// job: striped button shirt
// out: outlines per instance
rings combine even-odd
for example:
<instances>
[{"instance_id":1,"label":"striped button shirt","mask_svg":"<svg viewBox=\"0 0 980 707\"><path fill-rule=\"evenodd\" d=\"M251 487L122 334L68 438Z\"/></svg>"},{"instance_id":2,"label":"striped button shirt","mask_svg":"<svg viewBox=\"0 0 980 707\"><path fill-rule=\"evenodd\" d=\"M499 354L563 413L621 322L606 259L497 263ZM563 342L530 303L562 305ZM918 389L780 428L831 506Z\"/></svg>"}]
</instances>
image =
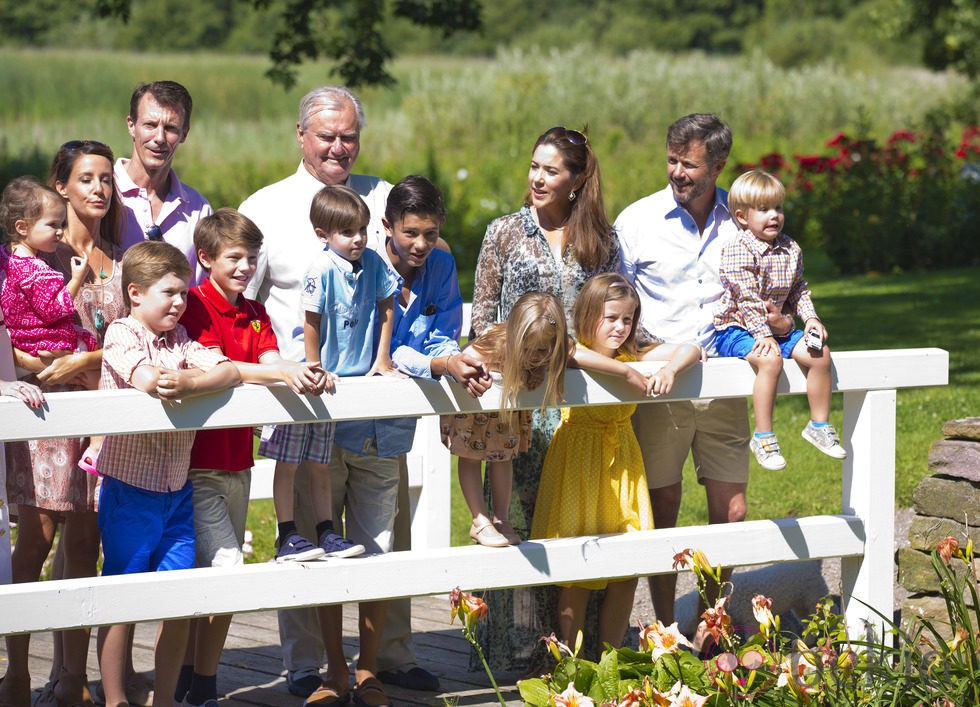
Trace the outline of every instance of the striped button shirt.
<instances>
[{"instance_id":1,"label":"striped button shirt","mask_svg":"<svg viewBox=\"0 0 980 707\"><path fill-rule=\"evenodd\" d=\"M714 324L718 331L735 325L744 329L756 338L773 337L767 321L766 302L771 302L784 311L790 311L803 321L817 316L811 298L807 283L803 276L803 263L802 250L794 240L782 233L770 244L744 230L722 250L720 275L724 291L716 309Z\"/></svg>"},{"instance_id":2,"label":"striped button shirt","mask_svg":"<svg viewBox=\"0 0 980 707\"><path fill-rule=\"evenodd\" d=\"M149 366L174 369L198 368L205 371L228 359L219 352L208 348L189 338L183 326L179 324L172 330L157 336L131 315L111 322L105 334L100 389L126 389L132 387L132 376L139 366ZM182 431L116 435L106 437L99 457L98 468L101 473L142 489L157 492L180 490L186 482L191 450L196 431Z\"/></svg>"}]
</instances>

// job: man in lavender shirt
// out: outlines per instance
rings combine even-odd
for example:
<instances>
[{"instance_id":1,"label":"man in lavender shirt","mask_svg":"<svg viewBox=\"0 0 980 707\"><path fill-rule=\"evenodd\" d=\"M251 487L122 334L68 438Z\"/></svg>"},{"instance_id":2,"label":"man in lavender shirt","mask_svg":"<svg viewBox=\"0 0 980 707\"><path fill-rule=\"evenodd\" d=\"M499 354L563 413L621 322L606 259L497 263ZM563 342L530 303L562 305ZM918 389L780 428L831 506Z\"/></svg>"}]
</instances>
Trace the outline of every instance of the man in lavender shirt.
<instances>
[{"instance_id":1,"label":"man in lavender shirt","mask_svg":"<svg viewBox=\"0 0 980 707\"><path fill-rule=\"evenodd\" d=\"M185 140L189 131L193 100L185 87L174 81L157 81L138 85L132 94L127 124L133 143L131 158L118 158L114 170L115 187L127 212L121 246L125 249L143 240L164 240L183 252L194 270L192 286L200 283L206 274L197 259L192 235L198 222L212 213L211 206L200 193L179 181L172 164L178 148Z\"/></svg>"}]
</instances>

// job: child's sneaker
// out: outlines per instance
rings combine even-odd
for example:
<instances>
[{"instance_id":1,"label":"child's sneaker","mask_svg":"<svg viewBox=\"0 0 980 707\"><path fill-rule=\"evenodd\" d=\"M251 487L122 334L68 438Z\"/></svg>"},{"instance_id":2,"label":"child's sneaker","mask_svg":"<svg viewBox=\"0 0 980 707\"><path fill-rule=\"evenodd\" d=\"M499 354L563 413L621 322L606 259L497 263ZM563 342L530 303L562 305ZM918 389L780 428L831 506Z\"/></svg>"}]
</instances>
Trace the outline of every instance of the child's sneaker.
<instances>
[{"instance_id":1,"label":"child's sneaker","mask_svg":"<svg viewBox=\"0 0 980 707\"><path fill-rule=\"evenodd\" d=\"M847 453L840 443L837 431L832 425L828 424L821 426L814 426L811 420L801 433L803 438L812 444L823 453L833 458L841 460L846 459Z\"/></svg>"},{"instance_id":2,"label":"child's sneaker","mask_svg":"<svg viewBox=\"0 0 980 707\"><path fill-rule=\"evenodd\" d=\"M366 548L363 545L354 543L342 536L336 533L328 531L321 537L319 545L326 557L345 558L355 557L364 553Z\"/></svg>"},{"instance_id":3,"label":"child's sneaker","mask_svg":"<svg viewBox=\"0 0 980 707\"><path fill-rule=\"evenodd\" d=\"M324 552L322 548L315 546L306 539L298 534L294 533L284 538L280 538L275 559L276 562L297 561L299 562L315 560L324 556Z\"/></svg>"},{"instance_id":4,"label":"child's sneaker","mask_svg":"<svg viewBox=\"0 0 980 707\"><path fill-rule=\"evenodd\" d=\"M776 435L771 433L760 436L753 435L750 442L750 448L754 454L758 462L764 469L771 470L781 470L786 467L786 463L785 459L782 455Z\"/></svg>"}]
</instances>

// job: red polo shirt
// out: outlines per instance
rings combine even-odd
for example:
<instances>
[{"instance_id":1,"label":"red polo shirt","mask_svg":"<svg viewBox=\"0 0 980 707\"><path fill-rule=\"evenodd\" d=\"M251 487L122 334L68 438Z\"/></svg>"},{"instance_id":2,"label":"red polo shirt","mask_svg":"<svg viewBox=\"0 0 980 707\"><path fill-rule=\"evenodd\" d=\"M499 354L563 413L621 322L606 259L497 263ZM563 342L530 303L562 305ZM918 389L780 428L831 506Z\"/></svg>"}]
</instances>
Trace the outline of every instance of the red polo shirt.
<instances>
[{"instance_id":1,"label":"red polo shirt","mask_svg":"<svg viewBox=\"0 0 980 707\"><path fill-rule=\"evenodd\" d=\"M278 352L277 341L264 305L240 295L237 304L230 304L207 278L201 285L189 291L187 309L180 320L190 336L206 347L218 349L233 361L258 363L261 356L269 351ZM209 469L225 471L240 471L253 467L253 440L251 427L240 428L203 430L198 431L191 453L190 469Z\"/></svg>"}]
</instances>

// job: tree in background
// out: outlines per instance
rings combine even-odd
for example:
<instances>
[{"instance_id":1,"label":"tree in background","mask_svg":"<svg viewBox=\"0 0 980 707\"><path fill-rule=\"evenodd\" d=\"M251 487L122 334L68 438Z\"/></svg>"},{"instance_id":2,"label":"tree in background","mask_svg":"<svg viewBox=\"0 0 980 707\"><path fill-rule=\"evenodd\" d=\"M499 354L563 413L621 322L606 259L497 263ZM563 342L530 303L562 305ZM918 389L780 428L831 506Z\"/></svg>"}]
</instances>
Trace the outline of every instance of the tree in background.
<instances>
[{"instance_id":1,"label":"tree in background","mask_svg":"<svg viewBox=\"0 0 980 707\"><path fill-rule=\"evenodd\" d=\"M911 34L922 34L925 38L923 49L923 61L930 68L939 70L951 68L973 79L980 77L980 5L974 0L888 0L877 15L883 27L890 36L901 39Z\"/></svg>"},{"instance_id":2,"label":"tree in background","mask_svg":"<svg viewBox=\"0 0 980 707\"><path fill-rule=\"evenodd\" d=\"M393 56L393 50L380 29L389 16L388 2L384 0L238 0L249 3L258 13L272 11L278 14L278 28L273 35L269 55L273 65L266 73L273 81L289 88L296 83L296 66L304 61L326 56L337 60L335 71L350 86L389 84L394 80L385 67ZM481 3L477 0L394 0L390 12L391 17L406 19L418 26L439 30L445 37L462 30L477 30L481 24ZM208 16L206 42L199 42L197 46L219 46L232 29L235 0L214 0L209 3L192 2L192 6ZM164 2L150 3L163 21L146 24L146 31L158 32L176 24L188 24L188 32L177 32L187 37L200 35L189 30L202 24L186 14L192 10L178 0L168 0ZM95 0L99 15L128 22L132 15L134 0Z\"/></svg>"}]
</instances>

